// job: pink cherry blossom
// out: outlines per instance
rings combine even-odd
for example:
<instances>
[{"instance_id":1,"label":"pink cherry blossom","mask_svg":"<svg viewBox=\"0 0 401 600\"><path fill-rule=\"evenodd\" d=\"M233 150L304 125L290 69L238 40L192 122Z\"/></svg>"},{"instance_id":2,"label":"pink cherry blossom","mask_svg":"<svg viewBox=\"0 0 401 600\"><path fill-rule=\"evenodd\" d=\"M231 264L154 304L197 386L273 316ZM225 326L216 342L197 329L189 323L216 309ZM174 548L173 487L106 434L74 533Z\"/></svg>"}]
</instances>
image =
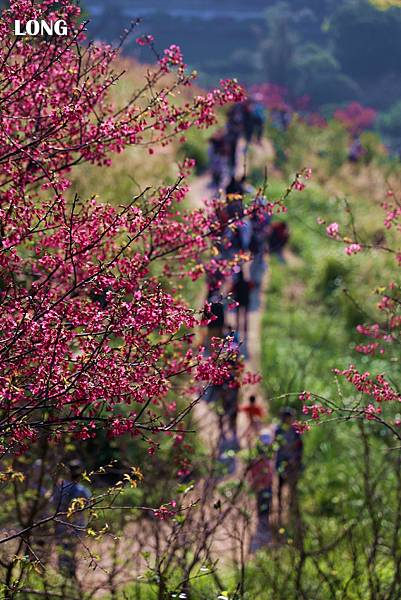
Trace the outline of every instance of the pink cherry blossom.
<instances>
[{"instance_id":1,"label":"pink cherry blossom","mask_svg":"<svg viewBox=\"0 0 401 600\"><path fill-rule=\"evenodd\" d=\"M354 243L345 248L345 253L350 256L358 253L362 250L362 246L360 244Z\"/></svg>"},{"instance_id":2,"label":"pink cherry blossom","mask_svg":"<svg viewBox=\"0 0 401 600\"><path fill-rule=\"evenodd\" d=\"M327 226L326 231L328 236L334 239L338 238L339 232L339 227L338 223L334 222Z\"/></svg>"}]
</instances>

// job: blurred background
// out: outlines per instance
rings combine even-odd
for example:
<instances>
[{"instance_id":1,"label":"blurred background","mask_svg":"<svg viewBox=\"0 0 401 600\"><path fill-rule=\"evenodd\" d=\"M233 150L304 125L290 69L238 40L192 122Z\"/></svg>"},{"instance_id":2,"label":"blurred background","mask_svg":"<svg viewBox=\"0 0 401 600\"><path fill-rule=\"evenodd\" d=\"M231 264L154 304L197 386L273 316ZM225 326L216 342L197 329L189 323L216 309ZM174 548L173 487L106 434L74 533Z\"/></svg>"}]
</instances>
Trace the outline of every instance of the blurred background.
<instances>
[{"instance_id":1,"label":"blurred background","mask_svg":"<svg viewBox=\"0 0 401 600\"><path fill-rule=\"evenodd\" d=\"M289 99L304 98L310 108L328 118L338 106L357 101L378 111L375 125L391 148L397 149L401 130L401 3L394 0L247 0L143 0L85 0L83 7L91 19L90 36L111 42L117 41L123 28L134 18L141 18L140 32L155 35L157 49L162 49L173 43L179 44L190 67L199 71L201 85L209 87L225 77L236 77L247 86L267 82L286 87ZM150 49L137 47L134 35L124 51L144 62L150 62L152 58Z\"/></svg>"}]
</instances>

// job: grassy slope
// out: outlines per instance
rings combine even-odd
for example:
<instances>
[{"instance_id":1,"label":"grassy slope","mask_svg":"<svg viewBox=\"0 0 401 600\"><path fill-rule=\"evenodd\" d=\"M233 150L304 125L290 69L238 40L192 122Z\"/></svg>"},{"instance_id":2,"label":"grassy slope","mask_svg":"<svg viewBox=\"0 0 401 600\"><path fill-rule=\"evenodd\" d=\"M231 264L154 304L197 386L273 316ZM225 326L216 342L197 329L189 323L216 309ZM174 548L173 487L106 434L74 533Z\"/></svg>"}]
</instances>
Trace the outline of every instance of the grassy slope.
<instances>
[{"instance_id":1,"label":"grassy slope","mask_svg":"<svg viewBox=\"0 0 401 600\"><path fill-rule=\"evenodd\" d=\"M354 224L360 242L371 244L378 233L384 234L388 246L396 245L394 234L385 230L383 223L385 214L381 206L389 184L399 192L399 166L387 160L379 142L368 138L372 156L368 165L352 166L346 162L347 137L343 130L333 123L326 129L311 129L299 123L289 129L282 144L286 150L288 159L282 176L277 170L268 190L269 197L274 199L280 196L295 172L307 166L313 168L313 180L303 193L293 192L287 203L288 211L286 216L291 232L290 244L293 258L284 266L274 262L262 335L266 391L270 398L285 393L293 393L305 389L312 389L319 393L335 391L336 387L330 370L335 367L345 367L351 362L379 371L390 367L385 362L356 354L353 350L356 341L364 340L355 331L355 325L369 319L358 307L363 306L363 311L373 318L377 315L375 289L393 275L396 265L392 255L373 250L351 257L346 256L343 244L330 240L325 233L325 225L319 225L317 219L339 223L341 235L354 239Z\"/></svg>"},{"instance_id":2,"label":"grassy slope","mask_svg":"<svg viewBox=\"0 0 401 600\"><path fill-rule=\"evenodd\" d=\"M353 172L346 164L335 173L321 175L303 194L294 193L289 200L287 218L290 226L292 257L285 266L272 259L268 301L261 334L265 391L275 416L282 405L292 404L300 410L299 392L307 388L328 398L353 397L351 389L338 382L332 371L333 367L346 368L351 362L374 373L384 372L393 377L399 375L398 363L392 364L382 359L357 354L354 350L355 343L363 339L355 331L356 324L364 322L367 317L358 309L360 304L374 317L377 298L373 290L389 276L394 276L395 265L393 257L372 251L349 258L344 254L344 246L328 239L324 227L317 225L317 217L324 218L328 224L336 220L344 233L350 234L350 214L344 212L344 196L351 205L362 241L371 240L376 232L382 229L383 213L378 205L380 194L377 186L381 183L384 196L386 172L392 166L372 164L369 169L362 167ZM314 428L305 438L305 468L301 488L301 503L305 526L305 544L311 549L329 543L349 527L358 524L354 529L357 552L358 571L345 591L346 582L352 576L350 547L339 542L332 552L316 561L306 561L302 577L304 590L316 599L329 597L330 584L338 590L338 598L358 598L360 593L367 593L367 567L364 550L372 541L371 522L366 503L363 473L367 452L363 445L362 433L356 424L335 422ZM375 490L375 502L387 508L382 515L381 534L385 540L393 526L395 480L392 459L385 458L385 448L394 443L384 431L368 427L372 457L373 471L383 469L381 485ZM289 549L280 552L280 568L276 569L268 556L261 556L251 570L252 574L256 565L264 575L264 583L275 581L277 598L294 598L299 594L299 581L295 581L295 564L298 556ZM374 571L382 585L391 574L392 570L384 556ZM283 179L271 182L270 195L275 198L282 192ZM262 599L260 582L253 587L255 597ZM350 300L344 290L348 290L354 301ZM323 573L328 582L322 584Z\"/></svg>"}]
</instances>

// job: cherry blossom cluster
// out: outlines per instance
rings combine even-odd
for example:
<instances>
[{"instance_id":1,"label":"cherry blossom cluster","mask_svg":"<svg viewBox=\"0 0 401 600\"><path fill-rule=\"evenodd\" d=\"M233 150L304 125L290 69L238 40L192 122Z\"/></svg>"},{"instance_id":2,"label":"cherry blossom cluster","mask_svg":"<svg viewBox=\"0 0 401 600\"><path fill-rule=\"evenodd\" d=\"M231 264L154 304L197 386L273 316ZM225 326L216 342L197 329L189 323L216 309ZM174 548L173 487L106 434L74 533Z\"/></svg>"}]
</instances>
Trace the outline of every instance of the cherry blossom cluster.
<instances>
[{"instance_id":1,"label":"cherry blossom cluster","mask_svg":"<svg viewBox=\"0 0 401 600\"><path fill-rule=\"evenodd\" d=\"M306 184L305 181L309 180L312 176L312 169L308 168L307 168L302 171L296 174L295 180L292 184L292 189L298 191L302 191L306 188Z\"/></svg>"},{"instance_id":2,"label":"cherry blossom cluster","mask_svg":"<svg viewBox=\"0 0 401 600\"><path fill-rule=\"evenodd\" d=\"M335 369L334 373L345 377L354 386L356 390L373 398L377 402L394 401L401 402L401 394L393 388L383 375L379 374L373 377L371 376L370 372L360 373L352 364L348 369L342 370Z\"/></svg>"},{"instance_id":3,"label":"cherry blossom cluster","mask_svg":"<svg viewBox=\"0 0 401 600\"><path fill-rule=\"evenodd\" d=\"M310 415L312 419L316 420L320 419L322 415L330 415L333 413L332 409L323 406L323 405L319 404L315 404L309 405L305 404L303 407L303 414L308 415Z\"/></svg>"},{"instance_id":4,"label":"cherry blossom cluster","mask_svg":"<svg viewBox=\"0 0 401 600\"><path fill-rule=\"evenodd\" d=\"M156 448L155 434L180 432L180 421L187 411L171 400L178 395L190 405L192 389L229 379L232 385L239 385L241 373L233 373L231 347L218 347L211 358L193 346L194 331L203 317L183 300L180 290L183 279L194 280L218 262L207 253L212 244L213 223L204 210L186 210L182 204L189 189L186 179L194 165L190 160L181 165L175 182L108 205L94 198L86 202L70 193L70 172L75 165L87 162L107 168L112 154L121 152L128 146L165 144L192 126L206 127L215 121L215 107L244 98L238 82L224 81L219 88L184 103L170 102L171 90L190 85L194 75L187 73L180 49L174 45L164 52L153 72L149 70L143 91L121 106L115 107L109 90L119 81L118 49L86 42L79 8L68 0L57 3L57 14L52 1L13 0L0 21L0 62L3 85L0 94L0 441L2 453L11 454L21 452L43 437L59 442L66 433L81 441L93 437L101 427L111 437L123 435L146 435L151 452ZM68 37L38 38L34 43L13 38L13 20L62 18L68 22ZM150 36L138 43L154 43ZM182 472L189 469L184 456Z\"/></svg>"}]
</instances>

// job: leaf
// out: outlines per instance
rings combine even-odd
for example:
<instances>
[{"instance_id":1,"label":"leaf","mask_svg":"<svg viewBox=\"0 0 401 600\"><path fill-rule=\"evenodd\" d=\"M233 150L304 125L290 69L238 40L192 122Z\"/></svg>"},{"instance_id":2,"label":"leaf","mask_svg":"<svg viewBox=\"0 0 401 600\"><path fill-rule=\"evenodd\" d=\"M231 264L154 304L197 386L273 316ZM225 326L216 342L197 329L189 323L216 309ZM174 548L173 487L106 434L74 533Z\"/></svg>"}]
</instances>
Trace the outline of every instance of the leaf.
<instances>
[{"instance_id":1,"label":"leaf","mask_svg":"<svg viewBox=\"0 0 401 600\"><path fill-rule=\"evenodd\" d=\"M21 472L17 471L13 471L13 469L12 468L8 468L6 472L0 473L0 482L13 481L17 481L21 483L25 480L25 475Z\"/></svg>"},{"instance_id":2,"label":"leaf","mask_svg":"<svg viewBox=\"0 0 401 600\"><path fill-rule=\"evenodd\" d=\"M97 537L97 533L94 529L90 528L88 528L86 534L90 537Z\"/></svg>"},{"instance_id":3,"label":"leaf","mask_svg":"<svg viewBox=\"0 0 401 600\"><path fill-rule=\"evenodd\" d=\"M185 495L192 491L194 488L194 482L192 481L188 484L183 484L177 487L177 494L180 494Z\"/></svg>"},{"instance_id":4,"label":"leaf","mask_svg":"<svg viewBox=\"0 0 401 600\"><path fill-rule=\"evenodd\" d=\"M183 524L185 522L186 518L184 515L180 514L178 515L176 515L175 519L174 519L176 523L181 524Z\"/></svg>"},{"instance_id":5,"label":"leaf","mask_svg":"<svg viewBox=\"0 0 401 600\"><path fill-rule=\"evenodd\" d=\"M137 467L131 467L131 469L132 475L136 477L139 481L143 481L144 480L144 476L141 470Z\"/></svg>"},{"instance_id":6,"label":"leaf","mask_svg":"<svg viewBox=\"0 0 401 600\"><path fill-rule=\"evenodd\" d=\"M137 482L133 479L132 478L129 474L124 474L123 477L124 480L129 483L129 484L131 488L136 488L137 486Z\"/></svg>"},{"instance_id":7,"label":"leaf","mask_svg":"<svg viewBox=\"0 0 401 600\"><path fill-rule=\"evenodd\" d=\"M90 477L89 476L85 470L81 475L82 479L90 483L91 481Z\"/></svg>"},{"instance_id":8,"label":"leaf","mask_svg":"<svg viewBox=\"0 0 401 600\"><path fill-rule=\"evenodd\" d=\"M67 515L66 513L67 518L70 518L76 512L83 509L85 507L86 499L81 497L73 500L67 511Z\"/></svg>"}]
</instances>

